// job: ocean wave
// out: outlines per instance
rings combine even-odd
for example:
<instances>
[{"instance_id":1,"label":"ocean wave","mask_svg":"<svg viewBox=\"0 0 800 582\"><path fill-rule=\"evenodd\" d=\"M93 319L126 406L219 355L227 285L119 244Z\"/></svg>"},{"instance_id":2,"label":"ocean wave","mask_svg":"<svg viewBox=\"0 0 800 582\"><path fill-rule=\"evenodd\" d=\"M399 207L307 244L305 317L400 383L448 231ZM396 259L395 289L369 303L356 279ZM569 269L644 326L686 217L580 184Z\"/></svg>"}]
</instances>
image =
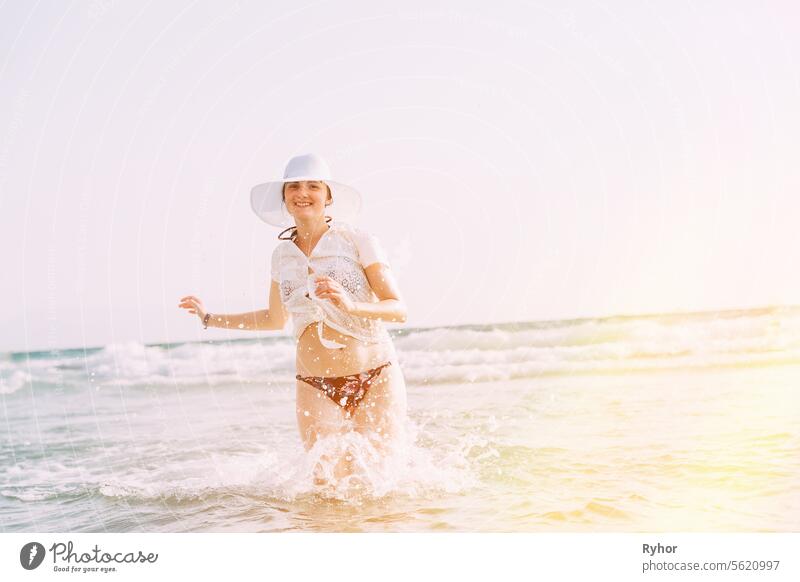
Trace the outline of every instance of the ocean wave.
<instances>
[{"instance_id":1,"label":"ocean wave","mask_svg":"<svg viewBox=\"0 0 800 582\"><path fill-rule=\"evenodd\" d=\"M0 368L0 394L12 394L25 387L30 386L32 379L31 375L25 371L20 369L4 369Z\"/></svg>"},{"instance_id":2,"label":"ocean wave","mask_svg":"<svg viewBox=\"0 0 800 582\"><path fill-rule=\"evenodd\" d=\"M669 369L800 364L800 308L777 308L693 314L671 314L562 321L414 329L391 330L407 381L411 383L480 382L563 374L601 374L657 371ZM0 393L11 394L30 384L36 389L96 386L121 388L206 386L258 383L266 385L292 383L295 371L294 340L285 336L224 342L201 342L172 345L147 345L136 342L114 343L101 348L38 352L28 359L18 354L0 362Z\"/></svg>"}]
</instances>

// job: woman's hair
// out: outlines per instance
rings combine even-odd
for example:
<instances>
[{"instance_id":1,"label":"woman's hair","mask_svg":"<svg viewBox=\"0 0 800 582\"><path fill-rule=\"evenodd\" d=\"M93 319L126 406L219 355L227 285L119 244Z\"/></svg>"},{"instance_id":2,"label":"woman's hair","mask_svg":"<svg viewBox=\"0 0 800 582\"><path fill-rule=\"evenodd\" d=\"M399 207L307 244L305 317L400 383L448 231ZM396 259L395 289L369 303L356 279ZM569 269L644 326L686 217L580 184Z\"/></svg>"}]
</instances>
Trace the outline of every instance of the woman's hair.
<instances>
[{"instance_id":1,"label":"woman's hair","mask_svg":"<svg viewBox=\"0 0 800 582\"><path fill-rule=\"evenodd\" d=\"M283 240L290 240L294 241L297 235L297 226L287 228L278 234L278 239ZM332 201L332 193L329 185L323 182L322 183L326 186L328 194L327 200ZM285 203L285 187L287 183L282 184L282 202ZM292 231L287 239L281 236L288 231ZM331 218L326 216L326 222L330 222Z\"/></svg>"}]
</instances>

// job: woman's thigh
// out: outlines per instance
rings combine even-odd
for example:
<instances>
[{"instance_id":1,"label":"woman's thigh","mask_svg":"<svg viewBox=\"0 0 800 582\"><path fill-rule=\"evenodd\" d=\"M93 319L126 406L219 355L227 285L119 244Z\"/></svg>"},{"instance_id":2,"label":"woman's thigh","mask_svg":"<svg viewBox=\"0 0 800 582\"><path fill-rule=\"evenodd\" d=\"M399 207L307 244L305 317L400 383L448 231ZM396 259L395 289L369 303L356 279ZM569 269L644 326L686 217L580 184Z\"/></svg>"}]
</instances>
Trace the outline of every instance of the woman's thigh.
<instances>
[{"instance_id":1,"label":"woman's thigh","mask_svg":"<svg viewBox=\"0 0 800 582\"><path fill-rule=\"evenodd\" d=\"M331 434L341 433L346 428L344 410L320 390L302 381L296 380L296 410L298 426L305 449L309 450L314 444L318 438L323 438Z\"/></svg>"},{"instance_id":2,"label":"woman's thigh","mask_svg":"<svg viewBox=\"0 0 800 582\"><path fill-rule=\"evenodd\" d=\"M353 422L355 430L363 433L371 438L377 444L395 440L403 435L407 410L407 400L405 380L397 360L393 359L391 365L381 370L380 374L374 379L367 393L353 414Z\"/></svg>"}]
</instances>

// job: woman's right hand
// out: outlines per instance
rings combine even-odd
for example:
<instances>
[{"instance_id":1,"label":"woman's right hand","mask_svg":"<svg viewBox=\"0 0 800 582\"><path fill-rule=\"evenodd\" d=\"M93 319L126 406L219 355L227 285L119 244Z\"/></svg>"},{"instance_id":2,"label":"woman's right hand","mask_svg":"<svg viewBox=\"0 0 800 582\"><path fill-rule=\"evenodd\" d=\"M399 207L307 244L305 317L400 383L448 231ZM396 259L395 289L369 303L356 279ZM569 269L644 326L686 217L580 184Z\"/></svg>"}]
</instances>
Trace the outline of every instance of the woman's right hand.
<instances>
[{"instance_id":1,"label":"woman's right hand","mask_svg":"<svg viewBox=\"0 0 800 582\"><path fill-rule=\"evenodd\" d=\"M189 313L196 314L202 322L206 314L202 301L198 298L192 295L181 298L179 307L187 309Z\"/></svg>"}]
</instances>

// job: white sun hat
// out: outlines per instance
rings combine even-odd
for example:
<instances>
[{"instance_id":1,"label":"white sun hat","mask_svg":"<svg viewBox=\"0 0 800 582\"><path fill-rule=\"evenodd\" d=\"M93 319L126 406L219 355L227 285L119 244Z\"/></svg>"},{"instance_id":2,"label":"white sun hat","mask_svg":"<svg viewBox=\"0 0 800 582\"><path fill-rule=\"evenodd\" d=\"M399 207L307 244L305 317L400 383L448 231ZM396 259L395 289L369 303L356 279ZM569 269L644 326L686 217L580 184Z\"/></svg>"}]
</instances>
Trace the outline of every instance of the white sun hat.
<instances>
[{"instance_id":1,"label":"white sun hat","mask_svg":"<svg viewBox=\"0 0 800 582\"><path fill-rule=\"evenodd\" d=\"M353 222L361 210L361 195L354 187L330 179L330 170L326 161L320 156L310 153L292 157L286 165L283 178L256 185L251 189L250 200L253 211L266 223L280 227L294 226L294 221L282 199L282 191L284 183L299 181L322 181L331 188L332 203L326 207L325 213L338 221Z\"/></svg>"}]
</instances>

